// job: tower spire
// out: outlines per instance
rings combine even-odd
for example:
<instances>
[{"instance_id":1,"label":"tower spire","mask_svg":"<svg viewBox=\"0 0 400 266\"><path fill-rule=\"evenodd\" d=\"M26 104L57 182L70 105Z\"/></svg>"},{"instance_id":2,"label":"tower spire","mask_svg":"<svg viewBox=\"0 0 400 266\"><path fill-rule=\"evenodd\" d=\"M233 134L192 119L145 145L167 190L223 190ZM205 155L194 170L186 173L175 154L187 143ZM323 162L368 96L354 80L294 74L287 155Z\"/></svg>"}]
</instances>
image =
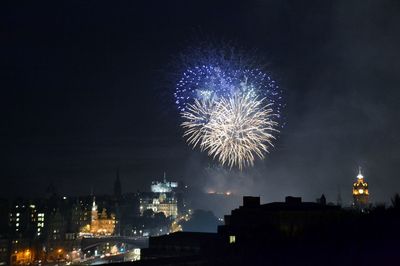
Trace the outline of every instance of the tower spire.
<instances>
[{"instance_id":1,"label":"tower spire","mask_svg":"<svg viewBox=\"0 0 400 266\"><path fill-rule=\"evenodd\" d=\"M97 210L97 208L95 196L93 196L92 205L92 210Z\"/></svg>"},{"instance_id":2,"label":"tower spire","mask_svg":"<svg viewBox=\"0 0 400 266\"><path fill-rule=\"evenodd\" d=\"M363 176L361 172L361 166L359 166L359 171L357 177L359 179L363 179Z\"/></svg>"},{"instance_id":3,"label":"tower spire","mask_svg":"<svg viewBox=\"0 0 400 266\"><path fill-rule=\"evenodd\" d=\"M96 201L95 200L95 196L93 196L92 208L91 215L91 220L92 222L96 220L97 220L98 216L97 209Z\"/></svg>"},{"instance_id":4,"label":"tower spire","mask_svg":"<svg viewBox=\"0 0 400 266\"><path fill-rule=\"evenodd\" d=\"M369 183L365 182L364 177L362 174L361 167L359 167L359 169L357 177L357 181L353 185L353 206L358 209L362 211L363 211L367 208L368 208L369 195L368 184Z\"/></svg>"},{"instance_id":5,"label":"tower spire","mask_svg":"<svg viewBox=\"0 0 400 266\"><path fill-rule=\"evenodd\" d=\"M116 177L115 181L114 182L114 196L118 199L120 198L122 194L121 181L120 182L119 168L117 168Z\"/></svg>"}]
</instances>

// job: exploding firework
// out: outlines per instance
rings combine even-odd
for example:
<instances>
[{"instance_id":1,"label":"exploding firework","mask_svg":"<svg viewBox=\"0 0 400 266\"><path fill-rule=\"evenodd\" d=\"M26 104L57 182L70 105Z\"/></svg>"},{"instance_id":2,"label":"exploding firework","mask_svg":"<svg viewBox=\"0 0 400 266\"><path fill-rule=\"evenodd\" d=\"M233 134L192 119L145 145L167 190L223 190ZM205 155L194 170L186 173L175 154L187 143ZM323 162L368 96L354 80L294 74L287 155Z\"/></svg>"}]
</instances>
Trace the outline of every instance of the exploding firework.
<instances>
[{"instance_id":1,"label":"exploding firework","mask_svg":"<svg viewBox=\"0 0 400 266\"><path fill-rule=\"evenodd\" d=\"M179 111L183 112L189 104L193 104L195 99L202 100L217 100L220 98L227 98L237 93L238 88L242 90L248 90L242 92L252 92L260 97L268 99L269 103L274 104L275 113L279 117L283 107L282 100L282 92L279 86L269 75L258 69L244 69L244 67L235 70L231 68L227 69L220 66L205 65L186 69L178 83L174 95Z\"/></svg>"},{"instance_id":2,"label":"exploding firework","mask_svg":"<svg viewBox=\"0 0 400 266\"><path fill-rule=\"evenodd\" d=\"M241 169L247 166L251 166L257 158L263 158L273 145L274 135L284 123L280 123L283 105L282 96L282 91L279 86L262 67L257 67L259 61L252 56L246 57L244 52L233 53L234 49L196 49L193 57L186 56L180 77L177 83L174 95L176 104L183 120L184 137L193 148L198 147L210 156L231 168L235 166Z\"/></svg>"},{"instance_id":3,"label":"exploding firework","mask_svg":"<svg viewBox=\"0 0 400 266\"><path fill-rule=\"evenodd\" d=\"M278 131L274 127L278 124L271 119L274 115L270 104L265 104L265 99L260 100L255 96L250 93L237 93L229 98L222 98L212 103L209 101L196 101L194 105L189 105L186 111L182 112L182 116L186 121L182 123L188 143L194 147L199 144L200 148L207 151L209 155L219 160L222 165L227 165L231 168L236 165L240 170L246 166L253 165L256 157L263 158L269 147L273 146L271 141L275 138L271 133Z\"/></svg>"},{"instance_id":4,"label":"exploding firework","mask_svg":"<svg viewBox=\"0 0 400 266\"><path fill-rule=\"evenodd\" d=\"M244 95L237 94L228 99L223 98L217 104L211 120L207 127L213 129L206 132L203 143L203 149L208 150L209 155L219 159L222 164L226 164L230 167L236 165L239 169L254 164L255 157L264 158L264 152L268 152L268 147L273 145L271 141L275 137L271 134L275 129L276 123L271 119L273 115L270 103L263 107L263 99L259 100L255 97L248 94Z\"/></svg>"},{"instance_id":5,"label":"exploding firework","mask_svg":"<svg viewBox=\"0 0 400 266\"><path fill-rule=\"evenodd\" d=\"M181 113L184 121L181 125L185 130L184 137L187 137L187 142L195 147L200 143L202 146L204 136L206 135L208 130L209 130L208 125L215 106L213 104L210 100L202 100L200 101L196 99L194 104L187 107L186 110Z\"/></svg>"},{"instance_id":6,"label":"exploding firework","mask_svg":"<svg viewBox=\"0 0 400 266\"><path fill-rule=\"evenodd\" d=\"M209 40L206 42L198 41L199 45L194 47L190 47L180 55L180 59L177 63L179 76L175 85L175 102L180 112L184 112L188 104L193 104L195 99L202 100L217 100L223 97L228 98L237 92L238 88L246 89L250 90L259 97L268 99L268 103L272 103L274 107L274 111L277 120L281 120L281 111L284 107L282 96L282 90L278 84L265 69L265 65L259 55L253 51L244 50L231 45L226 42L219 42Z\"/></svg>"}]
</instances>

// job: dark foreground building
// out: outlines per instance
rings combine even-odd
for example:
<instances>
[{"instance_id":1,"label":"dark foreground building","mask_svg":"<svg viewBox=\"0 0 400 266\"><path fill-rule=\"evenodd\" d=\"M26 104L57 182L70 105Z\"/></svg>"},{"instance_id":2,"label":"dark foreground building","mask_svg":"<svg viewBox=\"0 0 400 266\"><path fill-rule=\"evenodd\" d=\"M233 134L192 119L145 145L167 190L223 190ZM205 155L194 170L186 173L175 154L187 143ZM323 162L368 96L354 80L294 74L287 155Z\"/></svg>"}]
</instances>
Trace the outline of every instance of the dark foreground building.
<instances>
[{"instance_id":1,"label":"dark foreground building","mask_svg":"<svg viewBox=\"0 0 400 266\"><path fill-rule=\"evenodd\" d=\"M260 197L243 197L243 205L232 211L230 215L225 216L225 224L218 227L218 233L213 234L195 233L178 233L157 237L150 238L149 248L142 252L142 260L134 265L378 265L399 265L400 259L400 248L399 235L400 216L398 210L392 209L377 209L367 213L344 210L337 206L327 205L324 196L318 203L310 202L302 202L301 198L293 197L287 197L285 201L266 204L260 204Z\"/></svg>"}]
</instances>

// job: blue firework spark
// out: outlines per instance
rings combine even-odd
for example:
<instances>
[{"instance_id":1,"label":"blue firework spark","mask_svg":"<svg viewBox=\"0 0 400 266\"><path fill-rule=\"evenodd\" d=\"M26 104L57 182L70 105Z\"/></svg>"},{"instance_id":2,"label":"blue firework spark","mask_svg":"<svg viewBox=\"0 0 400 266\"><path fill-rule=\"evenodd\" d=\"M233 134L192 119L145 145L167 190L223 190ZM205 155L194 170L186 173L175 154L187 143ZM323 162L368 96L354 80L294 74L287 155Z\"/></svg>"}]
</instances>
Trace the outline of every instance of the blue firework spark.
<instances>
[{"instance_id":1,"label":"blue firework spark","mask_svg":"<svg viewBox=\"0 0 400 266\"><path fill-rule=\"evenodd\" d=\"M257 68L248 68L245 66L238 66L237 63L230 65L226 62L222 65L204 65L189 67L184 71L180 79L176 85L176 89L174 95L176 104L180 113L186 110L188 104L192 104L196 100L217 100L222 97L230 97L239 90L246 90L242 92L248 93L249 91L258 97L265 98L268 103L272 104L276 115L279 119L283 106L282 95L282 91L276 81L263 71Z\"/></svg>"}]
</instances>

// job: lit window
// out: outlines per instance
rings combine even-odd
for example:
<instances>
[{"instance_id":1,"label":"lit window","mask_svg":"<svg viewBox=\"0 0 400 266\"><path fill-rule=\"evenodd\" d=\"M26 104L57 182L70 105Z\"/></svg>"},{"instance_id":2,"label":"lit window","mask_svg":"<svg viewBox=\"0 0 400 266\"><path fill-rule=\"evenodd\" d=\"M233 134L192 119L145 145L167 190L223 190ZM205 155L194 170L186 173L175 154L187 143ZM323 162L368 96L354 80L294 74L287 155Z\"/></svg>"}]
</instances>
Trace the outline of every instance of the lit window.
<instances>
[{"instance_id":1,"label":"lit window","mask_svg":"<svg viewBox=\"0 0 400 266\"><path fill-rule=\"evenodd\" d=\"M236 237L234 235L230 235L232 236L229 236L229 243L232 244L236 242Z\"/></svg>"}]
</instances>

